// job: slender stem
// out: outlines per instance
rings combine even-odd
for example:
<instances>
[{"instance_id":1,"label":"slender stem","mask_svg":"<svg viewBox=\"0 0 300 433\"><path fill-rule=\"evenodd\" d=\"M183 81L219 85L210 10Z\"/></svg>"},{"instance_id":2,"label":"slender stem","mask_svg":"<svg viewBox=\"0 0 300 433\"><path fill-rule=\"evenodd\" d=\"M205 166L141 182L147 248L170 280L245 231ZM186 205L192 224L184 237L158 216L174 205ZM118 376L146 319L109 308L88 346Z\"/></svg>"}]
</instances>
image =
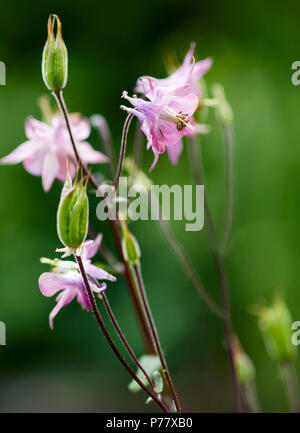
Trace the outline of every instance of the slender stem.
<instances>
[{"instance_id":1,"label":"slender stem","mask_svg":"<svg viewBox=\"0 0 300 433\"><path fill-rule=\"evenodd\" d=\"M243 385L242 388L245 400L250 412L253 413L260 413L261 411L256 391L255 383L251 382L253 383L248 383Z\"/></svg>"},{"instance_id":2,"label":"slender stem","mask_svg":"<svg viewBox=\"0 0 300 433\"><path fill-rule=\"evenodd\" d=\"M226 186L226 216L225 223L220 245L220 252L224 254L229 240L232 228L233 223L234 201L234 137L233 130L231 125L223 125L223 132L225 144L225 174L226 178L225 182Z\"/></svg>"},{"instance_id":3,"label":"slender stem","mask_svg":"<svg viewBox=\"0 0 300 433\"><path fill-rule=\"evenodd\" d=\"M127 117L124 124L123 130L121 143L121 147L119 161L116 175L114 183L115 190L117 191L119 183L119 180L122 170L125 157L126 149L127 138L129 127L134 115L131 112Z\"/></svg>"},{"instance_id":4,"label":"slender stem","mask_svg":"<svg viewBox=\"0 0 300 433\"><path fill-rule=\"evenodd\" d=\"M290 406L292 412L299 412L300 410L299 392L296 374L295 369L291 362L285 362L280 365L280 367L282 380L285 388L286 393Z\"/></svg>"},{"instance_id":5,"label":"slender stem","mask_svg":"<svg viewBox=\"0 0 300 433\"><path fill-rule=\"evenodd\" d=\"M68 111L63 97L62 91L54 91L53 94L55 98L63 116L69 133L69 135L75 156L78 163L80 167L81 167L85 174L89 176L89 181L96 190L98 187L97 183L87 168L83 163L79 155L74 139L72 132L71 127Z\"/></svg>"},{"instance_id":6,"label":"slender stem","mask_svg":"<svg viewBox=\"0 0 300 433\"><path fill-rule=\"evenodd\" d=\"M109 158L109 163L111 178L114 174L116 170L116 165L115 154L111 135L109 127L106 120L102 115L98 114L94 114L91 118L91 122L94 127L98 130L99 134L102 139L105 151Z\"/></svg>"},{"instance_id":7,"label":"slender stem","mask_svg":"<svg viewBox=\"0 0 300 433\"><path fill-rule=\"evenodd\" d=\"M198 291L203 300L204 300L213 313L220 317L223 317L223 312L220 307L216 304L206 292L202 282L195 268L186 253L183 247L179 241L174 234L170 226L166 220L159 218L157 221L163 235L170 246L172 251L180 262L186 273ZM151 198L149 194L149 200L152 206L156 204L158 211L160 207L158 203L153 196Z\"/></svg>"},{"instance_id":8,"label":"slender stem","mask_svg":"<svg viewBox=\"0 0 300 433\"><path fill-rule=\"evenodd\" d=\"M137 169L139 169L142 163L142 153L143 149L142 146L143 138L143 134L141 130L140 122L138 121L136 125L136 129L134 143L134 158Z\"/></svg>"},{"instance_id":9,"label":"slender stem","mask_svg":"<svg viewBox=\"0 0 300 433\"><path fill-rule=\"evenodd\" d=\"M119 256L125 268L125 275L128 285L131 297L133 301L136 311L145 347L148 353L153 354L155 353L155 349L153 345L147 321L138 295L138 291L130 268L123 255L120 235L117 226L117 221L111 219L109 220L110 226ZM91 175L83 164L78 153L72 132L69 119L68 111L61 92L53 92L55 98L63 116L64 117L67 128L77 161L85 173L89 175L89 181L96 191L98 187L96 180ZM124 129L123 134L124 136Z\"/></svg>"},{"instance_id":10,"label":"slender stem","mask_svg":"<svg viewBox=\"0 0 300 433\"><path fill-rule=\"evenodd\" d=\"M139 265L133 265L140 292L140 293L146 313L148 321L150 325L151 330L153 339L155 344L156 352L160 360L163 374L167 382L174 400L177 411L181 413L182 411L181 405L174 385L171 378L163 353L160 343L157 331L155 326L150 307L149 305L144 287Z\"/></svg>"},{"instance_id":11,"label":"slender stem","mask_svg":"<svg viewBox=\"0 0 300 433\"><path fill-rule=\"evenodd\" d=\"M155 391L154 386L152 381L146 371L138 360L121 329L112 311L107 297L105 293L102 293L101 295L105 308L110 319L113 325L123 344L126 349L134 362L144 375L153 391L154 393Z\"/></svg>"},{"instance_id":12,"label":"slender stem","mask_svg":"<svg viewBox=\"0 0 300 433\"><path fill-rule=\"evenodd\" d=\"M151 334L149 331L149 326L139 294L139 291L131 269L128 263L125 259L123 253L121 241L118 229L115 220L109 220L110 226L121 261L124 263L125 269L125 277L127 281L128 285L130 289L130 294L138 317L138 321L140 328L142 336L147 353L152 354L156 353Z\"/></svg>"},{"instance_id":13,"label":"slender stem","mask_svg":"<svg viewBox=\"0 0 300 433\"><path fill-rule=\"evenodd\" d=\"M239 384L234 362L234 348L233 333L231 319L230 304L228 283L226 271L221 255L218 249L214 225L207 199L205 194L205 218L210 246L217 270L218 277L220 285L223 309L223 321L225 334L226 344L228 352L233 384L236 409L238 413L243 411ZM190 140L190 144L189 149L191 158L190 158L192 169L196 184L204 184L201 152L199 152L197 144L193 136Z\"/></svg>"},{"instance_id":14,"label":"slender stem","mask_svg":"<svg viewBox=\"0 0 300 433\"><path fill-rule=\"evenodd\" d=\"M108 343L118 358L121 363L128 372L132 377L147 394L159 405L164 412L168 412L168 410L165 406L159 399L156 394L147 388L143 383L137 376L119 352L116 346L110 336L106 328L102 319L99 311L96 304L93 293L90 287L89 281L85 271L81 257L76 255L75 257L79 267L81 275L83 279L84 284L91 306L93 313L99 327L103 333Z\"/></svg>"}]
</instances>

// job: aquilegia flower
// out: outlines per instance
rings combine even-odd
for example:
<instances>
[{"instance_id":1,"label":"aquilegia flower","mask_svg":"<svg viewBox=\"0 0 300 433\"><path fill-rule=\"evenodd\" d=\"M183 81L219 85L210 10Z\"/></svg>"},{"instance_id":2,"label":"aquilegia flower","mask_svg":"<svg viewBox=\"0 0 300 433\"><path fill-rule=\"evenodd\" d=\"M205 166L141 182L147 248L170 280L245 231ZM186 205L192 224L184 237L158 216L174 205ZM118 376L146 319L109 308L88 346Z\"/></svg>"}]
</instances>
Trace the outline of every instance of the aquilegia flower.
<instances>
[{"instance_id":1,"label":"aquilegia flower","mask_svg":"<svg viewBox=\"0 0 300 433\"><path fill-rule=\"evenodd\" d=\"M199 80L203 75L211 66L211 59L206 59L202 61L195 63L193 55L195 45L192 43L190 49L185 58L183 64L179 67L177 71L165 79L158 79L151 77L142 77L138 80L136 90L145 96L147 100L135 97L131 98L128 96L127 92L123 92L123 98L127 99L133 106L134 108L123 106L121 108L132 114L136 115L141 123L141 129L147 137L147 150L151 147L154 153L154 161L150 169L151 171L157 163L159 154L163 153L167 150L169 158L173 164L176 164L181 153L182 149L182 137L186 135L192 136L201 133L207 133L208 129L206 125L200 125L195 122L193 115L199 106L201 91Z\"/></svg>"},{"instance_id":2,"label":"aquilegia flower","mask_svg":"<svg viewBox=\"0 0 300 433\"><path fill-rule=\"evenodd\" d=\"M177 95L173 92L167 95L163 95L157 92L156 97L153 101L147 101L141 98L131 97L124 91L122 96L130 102L134 108L123 106L121 108L135 115L141 123L141 129L147 137L147 149L152 148L154 155L154 161L150 169L151 171L157 163L159 154L164 153L166 149L178 144L183 136L190 133L194 134L200 132L204 129L203 125L199 125L191 118L198 105L198 99L196 95L192 94L182 97Z\"/></svg>"},{"instance_id":3,"label":"aquilegia flower","mask_svg":"<svg viewBox=\"0 0 300 433\"><path fill-rule=\"evenodd\" d=\"M52 260L44 258L40 261L51 265L51 272L46 272L41 275L39 279L39 286L41 291L44 296L50 297L60 291L56 299L57 304L50 313L49 318L50 328L53 329L53 320L60 310L71 302L75 297L82 308L89 311L91 307L85 288L83 280L76 262L57 259ZM97 280L105 280L116 281L115 277L99 267L92 264L90 259L97 253L102 239L102 235L98 235L94 241L87 241L83 249L81 256L84 268L89 280L90 286L94 293L99 294L107 288L105 283L98 284Z\"/></svg>"},{"instance_id":4,"label":"aquilegia flower","mask_svg":"<svg viewBox=\"0 0 300 433\"><path fill-rule=\"evenodd\" d=\"M42 184L45 191L48 191L51 187L55 178L64 181L66 177L67 158L70 160L68 165L70 174L73 177L75 173L75 167L72 160L76 163L74 152L70 140L63 118L58 115L53 116L51 125L37 120L32 117L28 118L25 125L25 130L28 140L19 146L7 156L0 159L0 164L16 164L22 162L26 171L33 175L42 177ZM78 113L70 114L71 126L72 130L79 154L84 164L93 163L101 163L108 162L108 158L100 152L94 150L90 144L85 141L90 134L90 126L88 120L81 117Z\"/></svg>"}]
</instances>

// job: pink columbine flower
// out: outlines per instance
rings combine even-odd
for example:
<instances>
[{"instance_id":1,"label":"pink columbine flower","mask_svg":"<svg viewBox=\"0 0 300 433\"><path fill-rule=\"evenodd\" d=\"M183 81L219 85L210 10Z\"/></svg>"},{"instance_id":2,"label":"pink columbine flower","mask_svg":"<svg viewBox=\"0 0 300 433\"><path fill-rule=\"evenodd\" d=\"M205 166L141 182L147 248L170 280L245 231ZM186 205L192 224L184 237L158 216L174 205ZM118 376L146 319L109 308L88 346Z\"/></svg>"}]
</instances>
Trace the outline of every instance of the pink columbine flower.
<instances>
[{"instance_id":1,"label":"pink columbine flower","mask_svg":"<svg viewBox=\"0 0 300 433\"><path fill-rule=\"evenodd\" d=\"M91 310L91 305L85 290L84 283L76 262L72 261L66 261L57 259L53 260L43 258L40 262L52 265L52 271L43 273L39 279L39 286L41 291L44 296L50 297L60 291L56 299L57 304L50 313L49 318L50 328L53 329L53 320L60 310L71 302L75 297L84 310ZM89 279L90 286L94 293L99 294L106 289L106 283L96 284L96 280L105 280L116 281L115 277L97 266L93 265L90 260L98 251L102 239L102 235L98 235L94 241L87 241L83 248L81 256L84 268Z\"/></svg>"},{"instance_id":2,"label":"pink columbine flower","mask_svg":"<svg viewBox=\"0 0 300 433\"><path fill-rule=\"evenodd\" d=\"M132 104L134 108L123 106L121 108L135 115L141 123L141 129L147 137L147 149L152 148L154 155L154 161L149 171L153 169L157 162L159 154L163 154L167 148L171 155L171 161L175 162L180 145L181 138L185 135L194 134L206 130L205 126L196 124L192 117L198 105L198 97L193 94L182 96L177 96L175 91L168 94L164 94L158 89L153 94L152 100L148 101L141 98L129 97L127 92L124 90L122 97L126 99ZM174 154L171 150L174 145Z\"/></svg>"},{"instance_id":3,"label":"pink columbine flower","mask_svg":"<svg viewBox=\"0 0 300 433\"><path fill-rule=\"evenodd\" d=\"M8 155L0 159L0 164L16 164L22 162L26 171L33 175L42 177L42 183L44 191L48 191L51 187L55 178L64 181L66 177L66 173L67 159L76 161L68 133L65 125L64 120L61 116L55 115L52 119L51 125L37 120L32 117L28 118L25 124L25 130L28 140L19 146ZM70 115L71 125L72 130L79 154L84 164L93 163L101 163L108 162L108 158L100 152L94 150L90 144L85 141L90 134L90 126L88 120L75 113ZM76 171L73 163L69 161L69 171L72 177Z\"/></svg>"},{"instance_id":4,"label":"pink columbine flower","mask_svg":"<svg viewBox=\"0 0 300 433\"><path fill-rule=\"evenodd\" d=\"M199 133L208 133L207 126L197 124L193 118L194 113L198 107L201 94L201 89L199 80L210 67L213 60L209 58L195 63L193 55L194 54L195 44L191 44L190 48L181 66L171 75L164 79L158 79L151 77L142 77L138 79L136 90L144 95L148 100L140 98L130 98L126 92L123 92L123 97L131 103L134 108L121 106L121 108L136 115L141 123L141 129L148 139L147 148L148 150L151 146L154 153L154 161L150 169L151 171L157 163L159 154L164 153L166 149L170 160L175 165L182 151L182 143L181 139L185 135L193 136Z\"/></svg>"}]
</instances>

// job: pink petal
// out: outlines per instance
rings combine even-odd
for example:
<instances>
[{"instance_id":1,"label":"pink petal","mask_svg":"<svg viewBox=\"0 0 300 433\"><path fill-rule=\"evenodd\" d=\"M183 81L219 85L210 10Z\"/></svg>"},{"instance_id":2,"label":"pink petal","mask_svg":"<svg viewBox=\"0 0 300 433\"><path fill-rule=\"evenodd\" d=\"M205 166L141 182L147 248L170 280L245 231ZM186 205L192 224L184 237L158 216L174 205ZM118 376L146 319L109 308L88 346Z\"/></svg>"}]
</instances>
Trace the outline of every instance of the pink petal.
<instances>
[{"instance_id":1,"label":"pink petal","mask_svg":"<svg viewBox=\"0 0 300 433\"><path fill-rule=\"evenodd\" d=\"M70 115L71 123L72 130L75 136L76 140L80 140L79 141L87 139L90 134L91 131L91 127L89 122L87 118L81 117L82 116L76 113L74 113Z\"/></svg>"},{"instance_id":2,"label":"pink petal","mask_svg":"<svg viewBox=\"0 0 300 433\"><path fill-rule=\"evenodd\" d=\"M46 192L50 189L59 169L59 162L56 155L54 151L50 150L46 153L46 154L43 161L42 174L42 182L43 188Z\"/></svg>"},{"instance_id":3,"label":"pink petal","mask_svg":"<svg viewBox=\"0 0 300 433\"><path fill-rule=\"evenodd\" d=\"M51 329L53 329L53 321L55 317L61 309L62 308L67 305L74 299L77 294L76 290L68 289L59 294L56 300L57 302L56 306L54 307L49 316L49 324Z\"/></svg>"},{"instance_id":4,"label":"pink petal","mask_svg":"<svg viewBox=\"0 0 300 433\"><path fill-rule=\"evenodd\" d=\"M93 149L93 148L89 143L85 142L78 142L77 145L78 152L83 162L87 164L90 163L105 163L109 161L108 157L102 153Z\"/></svg>"},{"instance_id":5,"label":"pink petal","mask_svg":"<svg viewBox=\"0 0 300 433\"><path fill-rule=\"evenodd\" d=\"M170 146L167 146L167 150L168 156L172 164L177 164L180 155L181 155L183 147L182 141L181 140L177 142L177 143Z\"/></svg>"},{"instance_id":6,"label":"pink petal","mask_svg":"<svg viewBox=\"0 0 300 433\"><path fill-rule=\"evenodd\" d=\"M25 159L23 164L26 171L33 175L38 176L40 176L42 173L43 162L45 153L45 149L43 147L41 150L37 152L29 158Z\"/></svg>"},{"instance_id":7,"label":"pink petal","mask_svg":"<svg viewBox=\"0 0 300 433\"><path fill-rule=\"evenodd\" d=\"M76 273L71 271L63 274L48 272L42 273L39 279L39 286L41 291L44 296L49 297L53 296L56 293L61 290L70 289L77 289L80 283L79 274L77 277Z\"/></svg>"},{"instance_id":8,"label":"pink petal","mask_svg":"<svg viewBox=\"0 0 300 433\"><path fill-rule=\"evenodd\" d=\"M8 155L4 157L0 160L0 164L17 164L23 161L27 158L31 157L34 153L38 151L40 147L40 143L35 142L30 140L31 141L27 141L20 145Z\"/></svg>"},{"instance_id":9,"label":"pink petal","mask_svg":"<svg viewBox=\"0 0 300 433\"><path fill-rule=\"evenodd\" d=\"M29 139L33 139L42 138L46 135L50 133L51 133L51 126L50 126L45 123L39 121L32 117L28 117L25 123L25 131L26 135Z\"/></svg>"},{"instance_id":10,"label":"pink petal","mask_svg":"<svg viewBox=\"0 0 300 433\"><path fill-rule=\"evenodd\" d=\"M94 265L90 263L85 262L84 265L86 272L94 278L98 280L98 279L101 280L103 279L112 281L116 281L116 277L115 277L97 266Z\"/></svg>"},{"instance_id":11,"label":"pink petal","mask_svg":"<svg viewBox=\"0 0 300 433\"><path fill-rule=\"evenodd\" d=\"M89 259L95 255L99 249L103 236L102 234L98 234L98 235L93 242L89 244L84 247L83 254L86 259Z\"/></svg>"},{"instance_id":12,"label":"pink petal","mask_svg":"<svg viewBox=\"0 0 300 433\"><path fill-rule=\"evenodd\" d=\"M169 107L170 107L176 112L180 112L180 111L189 115L191 115L194 113L198 106L198 97L194 94L190 94L186 96L173 96L170 101L169 103Z\"/></svg>"}]
</instances>

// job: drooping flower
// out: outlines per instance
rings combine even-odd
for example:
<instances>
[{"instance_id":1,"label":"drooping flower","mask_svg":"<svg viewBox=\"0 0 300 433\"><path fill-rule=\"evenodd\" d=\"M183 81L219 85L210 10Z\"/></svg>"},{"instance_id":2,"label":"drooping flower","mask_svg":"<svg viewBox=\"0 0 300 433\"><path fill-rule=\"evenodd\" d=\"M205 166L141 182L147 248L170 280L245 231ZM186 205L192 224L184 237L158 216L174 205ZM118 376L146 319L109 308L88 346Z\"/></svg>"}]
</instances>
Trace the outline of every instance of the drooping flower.
<instances>
[{"instance_id":1,"label":"drooping flower","mask_svg":"<svg viewBox=\"0 0 300 433\"><path fill-rule=\"evenodd\" d=\"M192 94L184 96L177 96L174 91L166 95L158 91L153 98L153 100L147 101L141 98L129 97L125 90L122 96L130 102L134 108L123 106L121 108L135 115L141 123L141 129L146 136L147 140L147 150L151 147L154 153L154 161L150 169L151 171L157 163L159 154L165 153L166 148L170 148L178 143L184 135L191 133L196 133L203 130L203 126L197 124L193 121L192 117L198 105L198 99L196 95Z\"/></svg>"},{"instance_id":2,"label":"drooping flower","mask_svg":"<svg viewBox=\"0 0 300 433\"><path fill-rule=\"evenodd\" d=\"M41 275L39 279L39 286L42 293L45 297L50 297L59 292L56 301L57 303L49 315L49 320L50 328L53 329L53 320L60 310L76 298L78 303L86 310L91 310L90 302L86 292L83 280L76 262L57 259L52 260L43 258L40 261L51 265L51 272L46 272ZM99 295L106 287L106 283L96 284L96 280L105 280L116 281L115 277L97 266L92 264L90 259L97 253L102 239L102 235L98 235L94 241L87 241L83 249L81 257L83 265L89 280L90 286L93 292Z\"/></svg>"},{"instance_id":3,"label":"drooping flower","mask_svg":"<svg viewBox=\"0 0 300 433\"><path fill-rule=\"evenodd\" d=\"M60 115L53 116L51 125L37 120L32 117L28 118L25 124L25 130L28 140L19 146L8 155L0 159L0 164L17 164L22 162L26 171L33 175L42 177L42 183L44 191L48 191L51 187L55 178L64 181L66 177L66 161L70 159L68 166L72 178L75 173L75 167L72 160L76 163L76 160L70 138L63 119ZM90 144L85 141L90 134L90 126L88 120L81 117L79 114L75 113L70 116L72 132L75 140L79 155L84 164L93 163L101 163L108 162L108 158L100 152L94 150Z\"/></svg>"},{"instance_id":4,"label":"drooping flower","mask_svg":"<svg viewBox=\"0 0 300 433\"><path fill-rule=\"evenodd\" d=\"M121 108L136 115L139 119L141 123L141 129L148 139L147 148L152 147L155 158L150 170L152 170L156 164L159 154L164 153L166 149L170 160L175 165L182 151L182 143L181 139L185 135L193 136L199 133L208 133L207 126L197 124L193 118L193 115L199 106L201 94L201 87L198 81L210 67L213 60L209 58L195 63L193 55L195 44L191 44L190 48L182 64L175 72L165 79L158 79L151 77L142 77L138 79L136 90L147 98L147 100L140 98L129 98L126 91L123 95L134 107L134 109L122 106Z\"/></svg>"}]
</instances>

